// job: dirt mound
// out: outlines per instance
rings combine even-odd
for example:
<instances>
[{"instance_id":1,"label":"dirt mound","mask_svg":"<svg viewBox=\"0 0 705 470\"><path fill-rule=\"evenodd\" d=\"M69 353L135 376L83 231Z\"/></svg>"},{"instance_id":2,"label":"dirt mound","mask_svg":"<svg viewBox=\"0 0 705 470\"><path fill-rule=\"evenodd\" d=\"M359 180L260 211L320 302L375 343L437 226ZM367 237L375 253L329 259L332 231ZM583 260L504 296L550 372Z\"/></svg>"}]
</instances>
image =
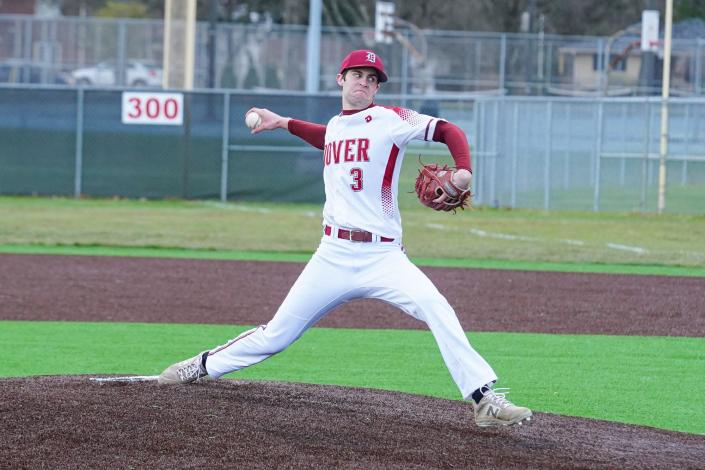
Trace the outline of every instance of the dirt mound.
<instances>
[{"instance_id":1,"label":"dirt mound","mask_svg":"<svg viewBox=\"0 0 705 470\"><path fill-rule=\"evenodd\" d=\"M83 377L41 377L0 380L0 434L4 443L0 448L0 461L15 468L191 468L232 468L238 464L253 468L299 467L419 468L519 468L536 467L703 468L705 457L705 437L608 422L537 413L531 425L504 429L478 429L472 422L472 410L466 403L386 391L300 384L222 380L208 381L188 386L159 386L154 383L95 383Z\"/></svg>"}]
</instances>

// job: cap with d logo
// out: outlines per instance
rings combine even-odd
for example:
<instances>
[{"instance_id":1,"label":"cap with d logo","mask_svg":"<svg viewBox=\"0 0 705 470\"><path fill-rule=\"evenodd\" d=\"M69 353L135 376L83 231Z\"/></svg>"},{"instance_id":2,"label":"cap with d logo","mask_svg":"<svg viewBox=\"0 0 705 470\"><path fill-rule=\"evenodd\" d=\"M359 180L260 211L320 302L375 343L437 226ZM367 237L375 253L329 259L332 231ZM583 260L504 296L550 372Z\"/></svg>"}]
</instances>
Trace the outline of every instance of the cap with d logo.
<instances>
[{"instance_id":1,"label":"cap with d logo","mask_svg":"<svg viewBox=\"0 0 705 470\"><path fill-rule=\"evenodd\" d=\"M339 73L341 74L346 70L353 68L372 68L376 70L378 75L379 83L386 82L388 78L384 70L384 65L380 57L375 52L368 50L356 50L349 53L342 62L340 68Z\"/></svg>"}]
</instances>

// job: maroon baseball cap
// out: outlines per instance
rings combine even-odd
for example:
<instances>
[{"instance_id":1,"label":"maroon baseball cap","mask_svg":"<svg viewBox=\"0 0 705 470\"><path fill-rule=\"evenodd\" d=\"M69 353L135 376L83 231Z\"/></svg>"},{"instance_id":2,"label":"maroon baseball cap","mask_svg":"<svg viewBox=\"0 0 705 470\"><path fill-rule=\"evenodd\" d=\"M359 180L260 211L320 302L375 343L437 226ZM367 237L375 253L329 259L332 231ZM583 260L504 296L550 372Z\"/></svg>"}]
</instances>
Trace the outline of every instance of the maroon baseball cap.
<instances>
[{"instance_id":1,"label":"maroon baseball cap","mask_svg":"<svg viewBox=\"0 0 705 470\"><path fill-rule=\"evenodd\" d=\"M353 68L372 68L376 70L378 75L379 83L386 82L388 78L384 70L384 65L380 57L374 52L370 50L356 50L349 53L342 62L340 68L339 73L342 74L345 70Z\"/></svg>"}]
</instances>

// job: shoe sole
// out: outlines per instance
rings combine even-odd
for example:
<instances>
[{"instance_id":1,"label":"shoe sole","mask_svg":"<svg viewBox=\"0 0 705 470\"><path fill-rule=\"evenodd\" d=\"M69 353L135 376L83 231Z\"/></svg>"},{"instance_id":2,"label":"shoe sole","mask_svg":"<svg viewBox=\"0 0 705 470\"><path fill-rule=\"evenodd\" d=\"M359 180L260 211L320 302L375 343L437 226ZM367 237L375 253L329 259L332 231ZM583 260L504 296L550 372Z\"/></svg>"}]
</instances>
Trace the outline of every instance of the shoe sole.
<instances>
[{"instance_id":1,"label":"shoe sole","mask_svg":"<svg viewBox=\"0 0 705 470\"><path fill-rule=\"evenodd\" d=\"M158 384L161 385L173 385L186 384L190 382L183 382L179 380L175 380L163 378L161 378L161 377L157 379Z\"/></svg>"},{"instance_id":2,"label":"shoe sole","mask_svg":"<svg viewBox=\"0 0 705 470\"><path fill-rule=\"evenodd\" d=\"M528 425L534 415L529 414L511 421L491 420L493 421L476 423L478 427L484 428L495 427L505 427L517 425L521 426L525 421Z\"/></svg>"},{"instance_id":3,"label":"shoe sole","mask_svg":"<svg viewBox=\"0 0 705 470\"><path fill-rule=\"evenodd\" d=\"M210 380L210 376L206 375L196 379L191 380L186 382L179 379L172 379L160 376L157 378L157 383L161 385L187 385L195 382L202 381Z\"/></svg>"}]
</instances>

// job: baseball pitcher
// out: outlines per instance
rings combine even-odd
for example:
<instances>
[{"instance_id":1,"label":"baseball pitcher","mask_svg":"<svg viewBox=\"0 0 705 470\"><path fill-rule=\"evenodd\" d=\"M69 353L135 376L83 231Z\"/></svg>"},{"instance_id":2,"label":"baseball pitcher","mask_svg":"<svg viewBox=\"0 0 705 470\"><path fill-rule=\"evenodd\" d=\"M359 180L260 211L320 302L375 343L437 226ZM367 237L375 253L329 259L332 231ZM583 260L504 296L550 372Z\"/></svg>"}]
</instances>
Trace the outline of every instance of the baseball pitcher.
<instances>
[{"instance_id":1,"label":"baseball pitcher","mask_svg":"<svg viewBox=\"0 0 705 470\"><path fill-rule=\"evenodd\" d=\"M422 168L416 183L416 191L422 203L436 210L446 211L464 207L470 197L471 169L469 145L465 133L453 123L407 109L376 105L373 98L388 78L381 58L371 50L354 50L343 60L336 78L342 94L342 110L324 125L283 117L267 109L253 108L247 112L259 115L247 119L253 134L282 128L323 151L325 195L320 245L294 284L280 307L268 323L244 333L225 344L168 367L158 378L161 384L185 384L206 376L216 378L258 363L285 349L314 324L342 303L358 298L375 298L394 305L407 314L426 323L433 334L448 369L464 398L472 403L476 424L483 427L520 424L531 419L532 413L528 408L516 406L506 399L505 393L492 388L498 377L489 364L472 348L452 308L428 278L408 259L402 246L402 225L397 200L398 180L406 146L413 139L446 143L455 163L455 169L430 165Z\"/></svg>"}]
</instances>

